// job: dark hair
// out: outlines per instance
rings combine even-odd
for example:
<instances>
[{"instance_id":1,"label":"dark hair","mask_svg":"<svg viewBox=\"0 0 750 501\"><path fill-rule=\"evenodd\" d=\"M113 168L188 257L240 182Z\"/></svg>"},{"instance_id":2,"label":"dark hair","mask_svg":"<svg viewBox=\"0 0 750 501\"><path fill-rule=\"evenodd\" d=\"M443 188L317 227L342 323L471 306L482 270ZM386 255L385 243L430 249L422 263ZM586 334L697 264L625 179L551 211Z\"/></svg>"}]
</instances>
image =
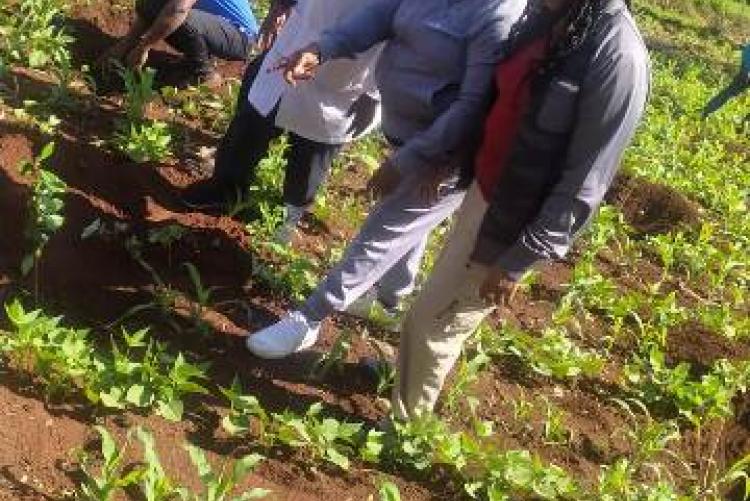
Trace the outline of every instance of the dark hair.
<instances>
[{"instance_id":1,"label":"dark hair","mask_svg":"<svg viewBox=\"0 0 750 501\"><path fill-rule=\"evenodd\" d=\"M514 52L529 42L537 38L539 34L548 32L554 26L560 26L560 34L552 40L545 57L538 69L538 74L547 74L552 71L567 57L581 47L591 34L594 27L606 3L606 0L573 0L569 6L556 13L545 10L541 0L529 0L525 9L518 21L511 30L508 41L509 52ZM624 0L629 9L631 1Z\"/></svg>"}]
</instances>

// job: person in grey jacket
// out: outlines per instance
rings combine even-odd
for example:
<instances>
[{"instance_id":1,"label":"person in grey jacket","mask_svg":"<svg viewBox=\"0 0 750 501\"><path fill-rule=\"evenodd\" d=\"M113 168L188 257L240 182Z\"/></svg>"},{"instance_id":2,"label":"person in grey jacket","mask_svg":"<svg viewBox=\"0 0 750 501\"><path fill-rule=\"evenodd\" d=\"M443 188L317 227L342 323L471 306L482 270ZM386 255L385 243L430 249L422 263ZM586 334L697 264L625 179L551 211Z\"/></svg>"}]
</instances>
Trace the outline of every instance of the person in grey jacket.
<instances>
[{"instance_id":1,"label":"person in grey jacket","mask_svg":"<svg viewBox=\"0 0 750 501\"><path fill-rule=\"evenodd\" d=\"M407 314L403 324L396 380L392 398L394 417L407 420L433 410L447 376L461 352L463 343L492 311L510 299L520 277L536 263L563 257L582 228L592 219L614 177L624 151L633 136L644 110L650 86L650 66L647 50L624 0L539 0L539 8L529 8L509 40L511 56L500 64L497 74L504 76L495 105L490 113L476 163L476 180L462 205L449 238L427 283ZM513 124L508 124L508 109L521 108Z\"/></svg>"},{"instance_id":2,"label":"person in grey jacket","mask_svg":"<svg viewBox=\"0 0 750 501\"><path fill-rule=\"evenodd\" d=\"M349 310L361 296L379 301L391 309L412 289L429 232L453 213L460 204L464 191L457 183L457 173L471 156L471 143L481 130L483 117L490 100L494 67L500 56L504 40L526 3L522 0L380 0L358 9L345 21L325 33L318 41L280 61L278 66L289 82L301 84L313 78L318 67L340 58L350 58L381 42L385 43L375 74L382 105L382 130L394 150L371 179L370 189L380 199L340 261L300 308L284 316L279 322L248 337L247 346L252 353L263 358L279 358L310 347L316 342L322 320L335 311Z\"/></svg>"}]
</instances>

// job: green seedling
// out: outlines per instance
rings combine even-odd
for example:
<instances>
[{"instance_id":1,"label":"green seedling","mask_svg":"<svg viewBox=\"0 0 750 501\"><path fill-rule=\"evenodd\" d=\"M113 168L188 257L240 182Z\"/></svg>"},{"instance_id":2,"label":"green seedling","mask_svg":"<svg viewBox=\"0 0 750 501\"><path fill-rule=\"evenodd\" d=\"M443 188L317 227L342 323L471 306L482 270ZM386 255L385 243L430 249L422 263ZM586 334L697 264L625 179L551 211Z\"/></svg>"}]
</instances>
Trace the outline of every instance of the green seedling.
<instances>
[{"instance_id":1,"label":"green seedling","mask_svg":"<svg viewBox=\"0 0 750 501\"><path fill-rule=\"evenodd\" d=\"M230 413L222 419L222 425L225 430L232 435L245 435L255 431L260 443L266 445L271 445L273 439L269 435L271 423L270 417L264 409L256 397L249 395L244 395L239 379L235 377L230 388L220 388L221 392L230 403Z\"/></svg>"},{"instance_id":2,"label":"green seedling","mask_svg":"<svg viewBox=\"0 0 750 501\"><path fill-rule=\"evenodd\" d=\"M196 501L243 501L255 499L262 499L270 493L268 489L254 488L235 497L231 496L232 491L236 488L238 483L250 472L256 468L263 460L263 456L256 454L246 455L232 464L224 464L219 472L214 471L203 450L188 443L185 447L189 454L191 460L197 470L203 486L203 491L199 494L195 494L190 498Z\"/></svg>"},{"instance_id":3,"label":"green seedling","mask_svg":"<svg viewBox=\"0 0 750 501\"><path fill-rule=\"evenodd\" d=\"M388 481L383 481L380 485L378 489L379 501L401 501L401 496L400 491L397 485L392 482Z\"/></svg>"},{"instance_id":4,"label":"green seedling","mask_svg":"<svg viewBox=\"0 0 750 501\"><path fill-rule=\"evenodd\" d=\"M0 59L21 63L33 68L53 68L70 64L71 55L68 48L74 40L66 31L59 21L63 14L64 3L57 0L22 0L13 5L13 10L0 8Z\"/></svg>"},{"instance_id":5,"label":"green seedling","mask_svg":"<svg viewBox=\"0 0 750 501\"><path fill-rule=\"evenodd\" d=\"M345 365L352 347L352 341L353 333L345 328L340 333L329 351L325 352L316 363L312 371L312 377L316 379L323 379L333 372L339 375L343 374Z\"/></svg>"},{"instance_id":6,"label":"green seedling","mask_svg":"<svg viewBox=\"0 0 750 501\"><path fill-rule=\"evenodd\" d=\"M189 233L188 229L182 226L174 224L170 224L165 226L150 230L148 236L149 243L161 245L167 248L167 254L168 266L172 268L172 249L174 244L180 241Z\"/></svg>"},{"instance_id":7,"label":"green seedling","mask_svg":"<svg viewBox=\"0 0 750 501\"><path fill-rule=\"evenodd\" d=\"M545 442L549 444L562 445L569 443L571 434L565 423L565 415L562 410L557 407L544 397L545 407L545 419L543 431Z\"/></svg>"},{"instance_id":8,"label":"green seedling","mask_svg":"<svg viewBox=\"0 0 750 501\"><path fill-rule=\"evenodd\" d=\"M111 357L99 356L95 361L96 378L86 385L86 394L91 401L112 409L139 408L154 408L157 414L171 421L181 421L184 410L183 397L189 394L204 394L209 392L201 383L207 379L205 366L189 363L181 353L174 357L167 354L165 345L146 338L148 331L144 329L133 334L123 333L126 347L124 352L113 339L111 346Z\"/></svg>"},{"instance_id":9,"label":"green seedling","mask_svg":"<svg viewBox=\"0 0 750 501\"><path fill-rule=\"evenodd\" d=\"M55 143L48 143L32 161L24 162L20 169L23 174L33 179L33 191L28 208L28 220L25 234L32 249L24 256L21 266L22 275L27 275L33 268L35 272L35 298L39 293L39 271L37 265L44 249L53 235L64 225L63 209L64 205L63 197L67 189L65 183L54 173L44 168L44 164L51 158L55 149Z\"/></svg>"},{"instance_id":10,"label":"green seedling","mask_svg":"<svg viewBox=\"0 0 750 501\"><path fill-rule=\"evenodd\" d=\"M211 305L211 299L213 294L219 288L215 287L207 287L204 285L198 270L192 263L183 263L188 272L191 282L193 286L195 302L191 303L191 317L193 324L199 333L205 336L209 336L211 327L204 319L205 312Z\"/></svg>"},{"instance_id":11,"label":"green seedling","mask_svg":"<svg viewBox=\"0 0 750 501\"><path fill-rule=\"evenodd\" d=\"M123 473L124 460L128 442L122 449L118 448L113 438L105 428L98 426L95 428L101 439L101 455L103 461L98 474L94 473L87 456L82 456L81 469L84 479L79 488L79 498L88 501L107 501L114 500L117 492L121 489L136 483L140 474L140 470L133 470L127 474Z\"/></svg>"},{"instance_id":12,"label":"green seedling","mask_svg":"<svg viewBox=\"0 0 750 501\"><path fill-rule=\"evenodd\" d=\"M453 412L457 412L459 403L463 401L468 403L472 409L477 401L476 398L468 395L471 385L475 383L479 378L480 374L488 367L491 361L491 357L482 351L478 351L469 359L465 352L461 358L455 373L456 373L453 384L448 391L445 398L446 408Z\"/></svg>"},{"instance_id":13,"label":"green seedling","mask_svg":"<svg viewBox=\"0 0 750 501\"><path fill-rule=\"evenodd\" d=\"M168 158L171 154L172 134L169 127L166 123L158 121L146 121L141 123L131 123L123 128L115 135L114 144L117 149L125 154L136 163L161 162Z\"/></svg>"},{"instance_id":14,"label":"green seedling","mask_svg":"<svg viewBox=\"0 0 750 501\"><path fill-rule=\"evenodd\" d=\"M152 68L147 68L141 71L135 71L118 64L118 72L124 83L126 91L126 117L130 123L138 123L142 121L146 118L147 108L153 100L157 97L157 93L154 88L154 82L156 73Z\"/></svg>"},{"instance_id":15,"label":"green seedling","mask_svg":"<svg viewBox=\"0 0 750 501\"><path fill-rule=\"evenodd\" d=\"M545 329L541 339L515 328L504 326L500 334L506 346L507 351L527 362L535 372L545 376L549 376L560 379L575 378L581 376L594 377L600 374L604 366L604 358L595 352L584 350L576 345L566 334L563 327Z\"/></svg>"},{"instance_id":16,"label":"green seedling","mask_svg":"<svg viewBox=\"0 0 750 501\"><path fill-rule=\"evenodd\" d=\"M303 417L288 412L273 415L276 439L281 443L292 448L303 450L309 456L311 460L322 459L344 470L349 469L350 461L348 456L352 455L355 445L355 440L362 427L362 423L344 423L332 418L321 418L322 404L316 403L311 406Z\"/></svg>"},{"instance_id":17,"label":"green seedling","mask_svg":"<svg viewBox=\"0 0 750 501\"><path fill-rule=\"evenodd\" d=\"M141 428L137 428L135 433L143 448L143 465L140 469L138 476L138 484L145 501L170 501L178 499L182 500L187 499L188 493L187 489L176 486L173 480L168 477L163 467L156 451L154 438L151 433Z\"/></svg>"}]
</instances>

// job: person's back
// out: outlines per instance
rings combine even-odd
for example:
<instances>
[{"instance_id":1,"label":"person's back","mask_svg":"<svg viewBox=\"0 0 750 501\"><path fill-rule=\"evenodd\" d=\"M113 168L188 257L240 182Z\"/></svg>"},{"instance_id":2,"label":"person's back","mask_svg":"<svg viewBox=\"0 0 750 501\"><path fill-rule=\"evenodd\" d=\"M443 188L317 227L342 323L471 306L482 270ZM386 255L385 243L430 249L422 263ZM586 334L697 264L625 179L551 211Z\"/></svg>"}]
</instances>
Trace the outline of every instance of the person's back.
<instances>
[{"instance_id":1,"label":"person's back","mask_svg":"<svg viewBox=\"0 0 750 501\"><path fill-rule=\"evenodd\" d=\"M258 32L258 26L252 11L248 0L198 0L193 8L219 16L230 21L242 29L242 31L253 35Z\"/></svg>"},{"instance_id":2,"label":"person's back","mask_svg":"<svg viewBox=\"0 0 750 501\"><path fill-rule=\"evenodd\" d=\"M231 60L246 60L257 34L258 27L247 0L135 0L136 17L127 34L123 37L102 56L100 62L106 69L111 59L120 60L133 69L140 69L146 64L151 50L161 42L165 42L182 54L186 73L179 83L216 83L221 79L214 69L212 58L216 57Z\"/></svg>"},{"instance_id":3,"label":"person's back","mask_svg":"<svg viewBox=\"0 0 750 501\"><path fill-rule=\"evenodd\" d=\"M312 140L332 144L348 143L364 131L353 127L354 115L351 111L351 105L363 94L376 95L376 90L373 75L380 51L378 46L354 58L331 62L321 69L314 80L297 87L289 85L278 71L272 71L273 65L290 54L316 40L327 30L346 17L352 8L351 0L298 0L292 9L284 26L270 49L250 91L249 100L261 114L268 115L277 105L276 122L278 126ZM359 0L359 6L365 5L380 0ZM378 122L372 120L364 128L368 130Z\"/></svg>"}]
</instances>

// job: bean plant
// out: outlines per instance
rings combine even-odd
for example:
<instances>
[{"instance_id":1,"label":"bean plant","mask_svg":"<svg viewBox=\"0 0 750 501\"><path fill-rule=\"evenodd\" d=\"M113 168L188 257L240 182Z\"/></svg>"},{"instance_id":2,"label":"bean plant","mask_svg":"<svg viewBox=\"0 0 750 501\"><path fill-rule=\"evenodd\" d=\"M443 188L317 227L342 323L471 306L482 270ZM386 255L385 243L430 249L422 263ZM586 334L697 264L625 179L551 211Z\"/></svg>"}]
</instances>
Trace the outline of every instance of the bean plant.
<instances>
[{"instance_id":1,"label":"bean plant","mask_svg":"<svg viewBox=\"0 0 750 501\"><path fill-rule=\"evenodd\" d=\"M13 366L31 372L44 383L50 396L74 393L82 394L94 405L110 410L135 409L152 409L164 418L175 421L181 421L184 409L183 398L190 394L202 394L208 391L202 384L206 379L206 366L188 362L183 354L171 355L164 344L149 338L146 329L130 333L123 330L121 341L112 340L110 350L101 350L91 338L88 331L65 328L60 325L61 318L49 318L38 310L26 311L18 300L6 306L6 312L14 331L0 335L0 347Z\"/></svg>"},{"instance_id":2,"label":"bean plant","mask_svg":"<svg viewBox=\"0 0 750 501\"><path fill-rule=\"evenodd\" d=\"M63 215L64 203L63 197L67 189L66 184L53 172L45 168L45 164L53 156L55 149L55 143L48 143L41 151L39 155L30 161L22 163L20 169L22 173L32 179L32 195L29 201L26 234L31 250L24 256L21 266L22 275L27 275L32 269L36 269L44 249L52 237L63 225L65 220ZM35 295L38 296L38 275L35 276Z\"/></svg>"},{"instance_id":3,"label":"bean plant","mask_svg":"<svg viewBox=\"0 0 750 501\"><path fill-rule=\"evenodd\" d=\"M147 117L147 109L150 104L158 95L154 88L155 71L149 68L137 72L127 68L120 68L120 74L125 84L126 90L125 104L126 120L120 123L114 139L114 145L134 161L138 163L153 161L162 161L170 155L170 145L172 141L172 136L168 125L162 121L152 120Z\"/></svg>"},{"instance_id":4,"label":"bean plant","mask_svg":"<svg viewBox=\"0 0 750 501\"><path fill-rule=\"evenodd\" d=\"M8 4L0 6L0 58L23 64L33 68L45 68L70 65L69 45L74 41L61 22L66 3L60 0L22 0L14 5Z\"/></svg>"}]
</instances>

